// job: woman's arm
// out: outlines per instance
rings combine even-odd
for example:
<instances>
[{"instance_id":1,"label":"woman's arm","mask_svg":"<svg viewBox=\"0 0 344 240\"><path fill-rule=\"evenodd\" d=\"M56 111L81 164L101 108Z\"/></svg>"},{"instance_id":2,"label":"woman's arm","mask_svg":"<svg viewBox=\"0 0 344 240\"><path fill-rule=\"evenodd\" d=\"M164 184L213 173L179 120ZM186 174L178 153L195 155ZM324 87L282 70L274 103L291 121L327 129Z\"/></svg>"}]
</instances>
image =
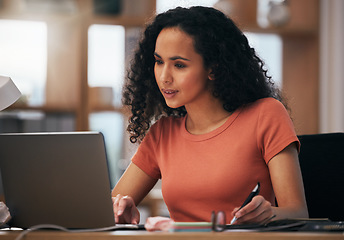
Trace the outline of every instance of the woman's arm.
<instances>
[{"instance_id":1,"label":"woman's arm","mask_svg":"<svg viewBox=\"0 0 344 240\"><path fill-rule=\"evenodd\" d=\"M271 180L278 204L278 207L272 207L270 203L261 196L254 197L252 201L238 212L238 208L234 209L232 214L238 218L237 222L238 224L247 222L264 222L274 217L274 219L295 218L308 218L308 212L304 192L302 177L299 164L297 150L295 144L292 143L270 160L268 164Z\"/></svg>"},{"instance_id":2,"label":"woman's arm","mask_svg":"<svg viewBox=\"0 0 344 240\"><path fill-rule=\"evenodd\" d=\"M152 178L139 168L135 164L131 163L116 185L112 191L113 202L113 206L115 217L116 223L131 223L135 224L139 223L140 218L139 213L136 207L149 192L153 188L157 181L157 179Z\"/></svg>"},{"instance_id":3,"label":"woman's arm","mask_svg":"<svg viewBox=\"0 0 344 240\"><path fill-rule=\"evenodd\" d=\"M296 145L293 143L287 147L281 152L270 160L268 164L271 179L278 204L278 208L274 208L274 214L276 215L276 219L289 218L308 218L308 213L304 190L303 182L301 173Z\"/></svg>"}]
</instances>

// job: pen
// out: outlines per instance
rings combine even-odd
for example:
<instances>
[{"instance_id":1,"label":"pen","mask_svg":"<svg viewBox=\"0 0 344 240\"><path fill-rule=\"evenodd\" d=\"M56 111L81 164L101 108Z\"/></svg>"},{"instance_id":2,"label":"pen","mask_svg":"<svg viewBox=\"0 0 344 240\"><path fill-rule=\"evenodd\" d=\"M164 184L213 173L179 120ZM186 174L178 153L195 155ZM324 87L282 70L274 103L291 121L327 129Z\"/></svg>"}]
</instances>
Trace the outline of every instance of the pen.
<instances>
[{"instance_id":1,"label":"pen","mask_svg":"<svg viewBox=\"0 0 344 240\"><path fill-rule=\"evenodd\" d=\"M260 182L258 182L254 189L252 191L244 202L239 209L239 210L241 209L249 203L253 198L254 197L259 194L260 188ZM230 225L231 225L238 219L234 216L232 220L231 221Z\"/></svg>"}]
</instances>

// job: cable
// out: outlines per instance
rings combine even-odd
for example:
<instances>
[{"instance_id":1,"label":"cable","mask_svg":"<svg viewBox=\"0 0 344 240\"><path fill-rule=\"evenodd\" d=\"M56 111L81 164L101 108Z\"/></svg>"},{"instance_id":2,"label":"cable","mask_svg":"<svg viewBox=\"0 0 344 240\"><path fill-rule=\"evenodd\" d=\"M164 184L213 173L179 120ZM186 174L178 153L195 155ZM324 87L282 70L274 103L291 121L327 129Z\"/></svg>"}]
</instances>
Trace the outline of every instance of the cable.
<instances>
[{"instance_id":1,"label":"cable","mask_svg":"<svg viewBox=\"0 0 344 240\"><path fill-rule=\"evenodd\" d=\"M24 236L33 231L39 230L42 229L53 229L62 231L67 232L74 233L93 232L99 232L112 230L125 229L132 229L134 230L140 228L136 225L127 224L123 224L107 227L102 228L84 229L74 229L72 230L58 225L48 224L41 224L39 225L35 225L27 229L22 231L15 239L16 240L21 240Z\"/></svg>"}]
</instances>

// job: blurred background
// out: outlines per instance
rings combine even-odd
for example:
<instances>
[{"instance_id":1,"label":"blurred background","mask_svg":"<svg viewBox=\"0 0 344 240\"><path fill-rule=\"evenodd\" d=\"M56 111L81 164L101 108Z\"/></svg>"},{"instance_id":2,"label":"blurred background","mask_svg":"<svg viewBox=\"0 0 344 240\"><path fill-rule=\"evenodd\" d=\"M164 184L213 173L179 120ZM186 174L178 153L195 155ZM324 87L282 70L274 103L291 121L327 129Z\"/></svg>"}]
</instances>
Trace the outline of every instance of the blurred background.
<instances>
[{"instance_id":1,"label":"blurred background","mask_svg":"<svg viewBox=\"0 0 344 240\"><path fill-rule=\"evenodd\" d=\"M178 6L189 7L195 5L209 6L217 8L229 15L246 34L250 43L266 63L270 74L287 97L297 134L308 134L344 131L344 10L344 1L339 0L157 0L0 0L0 75L10 76L24 95L13 105L0 113L0 133L11 132L74 131L101 131L105 137L111 177L111 185L114 186L128 164L137 146L130 144L125 131L128 114L121 104L121 90L126 74L127 67L146 23L156 14ZM146 216L167 214L162 202L159 185L142 204L142 211Z\"/></svg>"}]
</instances>

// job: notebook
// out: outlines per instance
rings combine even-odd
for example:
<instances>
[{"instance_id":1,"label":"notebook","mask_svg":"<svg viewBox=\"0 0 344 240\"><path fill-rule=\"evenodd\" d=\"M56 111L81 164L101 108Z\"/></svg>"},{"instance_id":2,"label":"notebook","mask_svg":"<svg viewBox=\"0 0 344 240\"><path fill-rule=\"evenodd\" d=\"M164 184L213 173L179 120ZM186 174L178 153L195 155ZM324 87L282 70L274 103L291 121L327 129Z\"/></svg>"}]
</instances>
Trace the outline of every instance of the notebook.
<instances>
[{"instance_id":1,"label":"notebook","mask_svg":"<svg viewBox=\"0 0 344 240\"><path fill-rule=\"evenodd\" d=\"M101 228L115 225L111 196L111 192L103 134L96 132L63 132L61 133L35 133L13 134L0 134L0 167L5 198L5 202L10 211L12 219L8 224L13 227L28 228L34 225L43 224L54 224L72 229Z\"/></svg>"}]
</instances>

